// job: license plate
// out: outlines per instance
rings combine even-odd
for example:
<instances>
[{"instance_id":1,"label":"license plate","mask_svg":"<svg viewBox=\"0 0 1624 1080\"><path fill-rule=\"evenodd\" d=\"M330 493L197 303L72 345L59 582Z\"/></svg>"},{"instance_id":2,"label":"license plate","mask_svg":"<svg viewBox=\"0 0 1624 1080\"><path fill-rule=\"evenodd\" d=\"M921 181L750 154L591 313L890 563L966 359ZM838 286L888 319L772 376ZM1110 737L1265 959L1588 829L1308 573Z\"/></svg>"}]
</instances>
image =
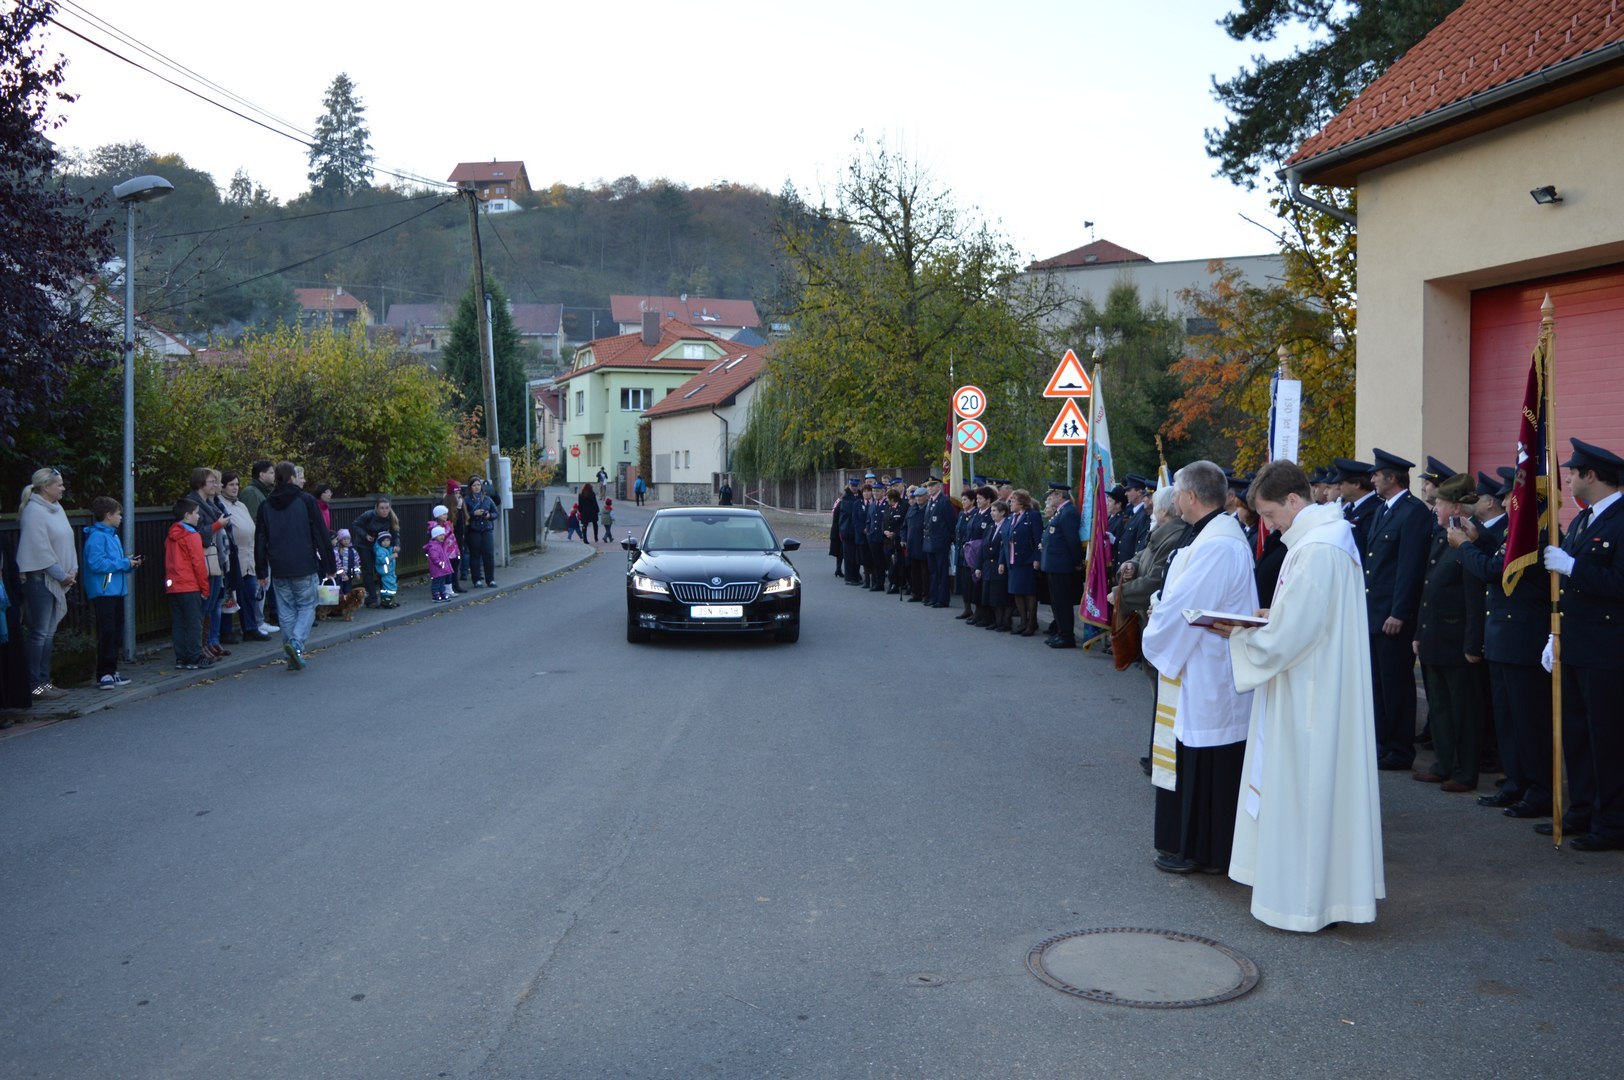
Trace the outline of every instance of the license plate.
<instances>
[{"instance_id":1,"label":"license plate","mask_svg":"<svg viewBox=\"0 0 1624 1080\"><path fill-rule=\"evenodd\" d=\"M691 607L691 617L696 619L713 618L743 618L743 605L697 605Z\"/></svg>"}]
</instances>

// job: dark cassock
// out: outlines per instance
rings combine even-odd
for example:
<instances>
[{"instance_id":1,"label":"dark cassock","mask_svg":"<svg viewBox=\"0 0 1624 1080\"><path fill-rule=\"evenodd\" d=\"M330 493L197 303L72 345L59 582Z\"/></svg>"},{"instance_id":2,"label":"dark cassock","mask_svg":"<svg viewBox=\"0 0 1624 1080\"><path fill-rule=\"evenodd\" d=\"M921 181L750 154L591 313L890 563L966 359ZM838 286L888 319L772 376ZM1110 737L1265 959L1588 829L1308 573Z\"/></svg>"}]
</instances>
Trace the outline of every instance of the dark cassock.
<instances>
[{"instance_id":1,"label":"dark cassock","mask_svg":"<svg viewBox=\"0 0 1624 1080\"><path fill-rule=\"evenodd\" d=\"M1080 598L1081 570L1084 559L1084 550L1080 535L1081 519L1077 507L1070 497L1070 485L1050 482L1050 490L1064 492L1064 500L1060 503L1045 530L1040 557L1041 570L1047 576L1049 601L1056 629L1046 642L1052 648L1075 648L1075 629L1076 609Z\"/></svg>"},{"instance_id":2,"label":"dark cassock","mask_svg":"<svg viewBox=\"0 0 1624 1080\"><path fill-rule=\"evenodd\" d=\"M1241 527L1233 517L1216 509L1197 522L1193 541L1173 555L1159 599L1154 603L1142 639L1143 654L1165 680L1176 681L1174 789L1168 790L1158 783L1154 834L1158 868L1175 874L1199 870L1222 872L1229 868L1253 693L1236 692L1228 642L1219 635L1188 624L1182 614L1184 608L1248 614L1257 608L1253 560Z\"/></svg>"}]
</instances>

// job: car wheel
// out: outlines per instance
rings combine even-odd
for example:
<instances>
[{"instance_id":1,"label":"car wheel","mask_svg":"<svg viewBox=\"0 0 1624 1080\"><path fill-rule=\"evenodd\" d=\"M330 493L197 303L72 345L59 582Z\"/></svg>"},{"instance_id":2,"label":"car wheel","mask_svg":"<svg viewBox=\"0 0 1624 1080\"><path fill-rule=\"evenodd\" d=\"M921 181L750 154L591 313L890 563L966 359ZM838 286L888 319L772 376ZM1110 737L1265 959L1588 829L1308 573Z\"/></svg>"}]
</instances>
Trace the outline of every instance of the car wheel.
<instances>
[{"instance_id":1,"label":"car wheel","mask_svg":"<svg viewBox=\"0 0 1624 1080\"><path fill-rule=\"evenodd\" d=\"M638 626L634 618L628 617L626 632L626 638L629 643L643 643L649 641L651 637L651 632Z\"/></svg>"},{"instance_id":2,"label":"car wheel","mask_svg":"<svg viewBox=\"0 0 1624 1080\"><path fill-rule=\"evenodd\" d=\"M800 632L800 625L797 623L791 627L786 629L780 629L775 632L775 640L780 643L793 643L799 640Z\"/></svg>"}]
</instances>

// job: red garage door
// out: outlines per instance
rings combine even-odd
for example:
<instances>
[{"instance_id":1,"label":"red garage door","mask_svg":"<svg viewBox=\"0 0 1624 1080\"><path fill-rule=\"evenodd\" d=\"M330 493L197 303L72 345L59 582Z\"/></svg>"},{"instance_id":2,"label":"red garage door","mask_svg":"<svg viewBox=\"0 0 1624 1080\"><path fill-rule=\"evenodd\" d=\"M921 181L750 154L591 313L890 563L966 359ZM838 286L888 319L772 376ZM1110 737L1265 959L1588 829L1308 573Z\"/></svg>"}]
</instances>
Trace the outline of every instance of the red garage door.
<instances>
[{"instance_id":1,"label":"red garage door","mask_svg":"<svg viewBox=\"0 0 1624 1080\"><path fill-rule=\"evenodd\" d=\"M1470 468L1491 473L1497 466L1514 464L1518 423L1531 355L1538 339L1541 305L1548 292L1555 308L1558 461L1566 460L1571 435L1624 454L1624 263L1589 271L1473 292L1471 309L1469 446ZM1564 508L1563 522L1571 520L1576 508L1570 500Z\"/></svg>"}]
</instances>

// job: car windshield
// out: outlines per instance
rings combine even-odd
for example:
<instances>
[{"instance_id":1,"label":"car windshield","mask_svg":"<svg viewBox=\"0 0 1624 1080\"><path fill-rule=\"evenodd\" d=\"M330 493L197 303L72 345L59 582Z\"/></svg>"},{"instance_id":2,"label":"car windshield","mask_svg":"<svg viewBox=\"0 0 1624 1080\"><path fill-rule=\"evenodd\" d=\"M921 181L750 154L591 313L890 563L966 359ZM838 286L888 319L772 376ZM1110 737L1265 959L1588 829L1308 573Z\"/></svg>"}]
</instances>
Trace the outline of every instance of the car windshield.
<instances>
[{"instance_id":1,"label":"car windshield","mask_svg":"<svg viewBox=\"0 0 1624 1080\"><path fill-rule=\"evenodd\" d=\"M762 518L752 515L720 515L681 514L657 517L651 524L644 542L645 550L714 550L759 551L773 550L777 546L770 529Z\"/></svg>"}]
</instances>

